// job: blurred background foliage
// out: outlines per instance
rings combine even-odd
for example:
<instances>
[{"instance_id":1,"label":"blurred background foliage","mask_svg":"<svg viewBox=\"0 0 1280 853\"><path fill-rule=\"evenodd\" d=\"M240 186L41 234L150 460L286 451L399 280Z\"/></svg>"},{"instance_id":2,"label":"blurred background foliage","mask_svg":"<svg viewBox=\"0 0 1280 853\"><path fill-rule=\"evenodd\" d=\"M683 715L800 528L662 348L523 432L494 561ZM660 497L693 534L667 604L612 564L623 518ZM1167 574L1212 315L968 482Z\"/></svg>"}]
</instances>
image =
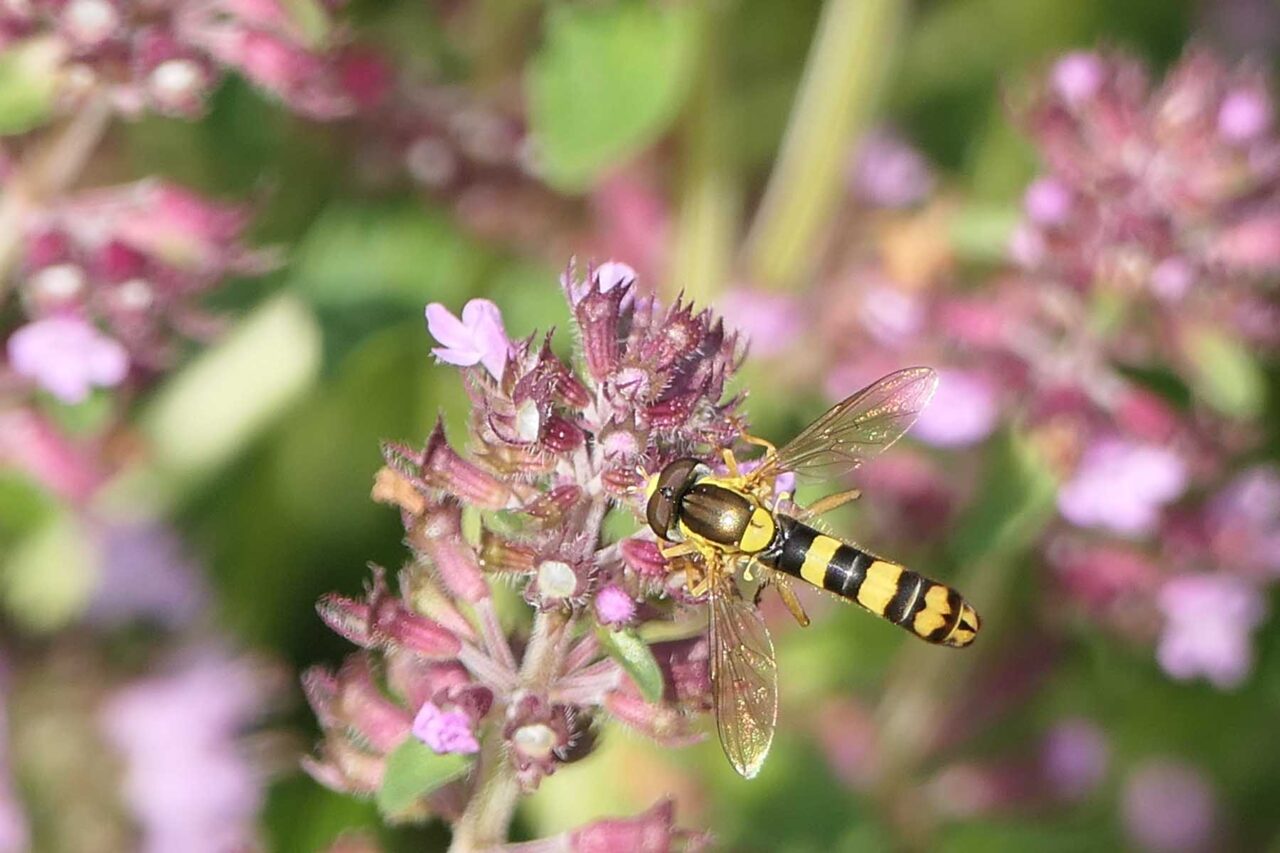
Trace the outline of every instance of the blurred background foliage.
<instances>
[{"instance_id":1,"label":"blurred background foliage","mask_svg":"<svg viewBox=\"0 0 1280 853\"><path fill-rule=\"evenodd\" d=\"M459 435L468 409L456 369L433 365L420 312L428 300L455 307L480 295L501 305L512 338L568 323L552 252L477 235L447 202L396 183L372 185L349 127L307 123L233 77L216 90L207 116L193 123L151 116L121 127L109 142L135 173L169 177L212 195L254 199L256 243L283 246L287 262L267 277L234 282L211 297L217 307L267 329L234 331L141 401L139 423L171 451L121 491L120 500L164 500L213 582L218 621L238 642L299 672L318 662L337 663L349 647L320 623L313 604L326 591L358 594L369 562L395 567L404 559L399 518L367 497L383 439L423 440L439 413ZM350 11L363 33L399 66L508 99L511 80L521 80L543 172L575 222L595 215L588 193L619 166L653 151L684 150L700 118L694 77L710 53L720 56L714 156L729 172L747 211L758 201L781 141L822 6L817 0L727 0L705 7L692 3L361 0ZM1026 555L1054 493L1016 436L990 442L981 496L955 524L935 575L964 580L969 598L982 603L987 585L1009 586L1009 601L973 654L1046 656L1056 662L1048 681L1026 688L1028 701L967 748L976 756L1014 756L1053 720L1076 713L1098 721L1110 738L1114 766L1171 751L1201 766L1216 784L1234 834L1224 847L1276 850L1280 755L1269 739L1280 716L1280 619L1257 632L1255 674L1237 691L1169 681L1146 650L1117 643L1081 623L1066 642L1039 629L1041 577ZM783 692L779 738L764 775L746 784L726 765L713 738L696 749L671 754L609 727L600 753L550 778L520 814L516 836L544 835L602 815L635 813L664 793L675 793L684 825L712 827L726 850L880 850L904 843L873 795L852 794L824 758L812 711L830 696L876 696L893 667L918 670L918 680L947 679L946 667L930 648L902 653L900 636L852 609L816 603L812 628L777 631ZM1165 0L919 0L902 23L874 117L915 143L966 207L957 227L964 262L979 271L994 267L1037 166L1034 151L1008 120L1007 101L1063 51L1099 45L1123 47L1162 69L1179 56L1215 5ZM352 828L369 828L392 850L439 849L448 837L442 827L385 828L373 805L332 794L289 766L273 781L262 817L268 849L312 852ZM1072 807L956 822L930 847L950 851L1108 849L1127 844L1117 819L1118 776L1112 773L1099 791ZM786 356L748 365L741 378L756 433L782 440L825 406L818 389L797 390L777 366ZM57 508L8 476L0 480L0 533L15 548ZM317 734L313 717L295 689L268 725L304 750ZM69 570L42 575L35 589L9 590L15 602L71 595L56 586L78 582ZM1267 453L1279 449L1277 376L1266 376ZM287 366L283 388L263 387L253 370L256 365ZM674 167L659 178L672 200L680 198L682 173ZM554 247L586 255L609 249L569 238ZM658 287L712 293L717 286L671 279ZM832 522L839 530L857 531L863 509ZM976 712L943 704L942 715Z\"/></svg>"}]
</instances>

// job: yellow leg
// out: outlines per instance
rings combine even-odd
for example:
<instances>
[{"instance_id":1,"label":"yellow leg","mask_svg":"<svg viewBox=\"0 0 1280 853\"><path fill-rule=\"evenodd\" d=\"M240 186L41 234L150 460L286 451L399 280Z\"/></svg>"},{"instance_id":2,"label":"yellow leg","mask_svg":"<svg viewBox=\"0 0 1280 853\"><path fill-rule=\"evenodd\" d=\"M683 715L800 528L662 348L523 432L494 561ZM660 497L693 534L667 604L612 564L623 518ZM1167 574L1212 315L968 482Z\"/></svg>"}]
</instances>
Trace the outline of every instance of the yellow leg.
<instances>
[{"instance_id":1,"label":"yellow leg","mask_svg":"<svg viewBox=\"0 0 1280 853\"><path fill-rule=\"evenodd\" d=\"M663 557L669 560L673 558L699 553L698 547L692 541L687 541L671 546L660 546L660 551Z\"/></svg>"},{"instance_id":2,"label":"yellow leg","mask_svg":"<svg viewBox=\"0 0 1280 853\"><path fill-rule=\"evenodd\" d=\"M728 473L731 478L738 479L741 477L740 470L736 458L731 449L723 448L722 454Z\"/></svg>"},{"instance_id":3,"label":"yellow leg","mask_svg":"<svg viewBox=\"0 0 1280 853\"><path fill-rule=\"evenodd\" d=\"M777 452L776 446L767 440L745 433L741 435L742 440L748 443L763 447L766 451L766 457L771 456L776 456Z\"/></svg>"},{"instance_id":4,"label":"yellow leg","mask_svg":"<svg viewBox=\"0 0 1280 853\"><path fill-rule=\"evenodd\" d=\"M810 624L810 620L799 599L786 581L781 578L774 578L774 584L781 599L799 625L807 628Z\"/></svg>"},{"instance_id":5,"label":"yellow leg","mask_svg":"<svg viewBox=\"0 0 1280 853\"><path fill-rule=\"evenodd\" d=\"M801 521L825 514L860 497L861 492L857 488L846 491L835 493L822 498L805 508L798 508L803 515Z\"/></svg>"}]
</instances>

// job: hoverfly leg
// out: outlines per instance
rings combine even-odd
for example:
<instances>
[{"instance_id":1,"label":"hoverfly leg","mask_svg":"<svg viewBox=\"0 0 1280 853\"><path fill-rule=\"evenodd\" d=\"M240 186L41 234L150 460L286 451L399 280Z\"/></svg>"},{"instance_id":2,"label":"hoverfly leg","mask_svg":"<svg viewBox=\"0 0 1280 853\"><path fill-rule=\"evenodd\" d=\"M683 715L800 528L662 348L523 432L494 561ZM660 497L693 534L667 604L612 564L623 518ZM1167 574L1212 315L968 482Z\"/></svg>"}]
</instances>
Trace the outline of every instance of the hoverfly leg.
<instances>
[{"instance_id":1,"label":"hoverfly leg","mask_svg":"<svg viewBox=\"0 0 1280 853\"><path fill-rule=\"evenodd\" d=\"M775 445L768 440L744 433L740 437L745 442L765 448L765 457L777 456L777 449Z\"/></svg>"},{"instance_id":2,"label":"hoverfly leg","mask_svg":"<svg viewBox=\"0 0 1280 853\"><path fill-rule=\"evenodd\" d=\"M736 458L731 449L727 448L723 448L721 452L729 476L734 479L740 479L741 473Z\"/></svg>"},{"instance_id":3,"label":"hoverfly leg","mask_svg":"<svg viewBox=\"0 0 1280 853\"><path fill-rule=\"evenodd\" d=\"M823 515L859 498L861 494L860 489L853 489L825 496L807 507L803 508L798 508L802 514L799 520L806 521L815 517Z\"/></svg>"},{"instance_id":4,"label":"hoverfly leg","mask_svg":"<svg viewBox=\"0 0 1280 853\"><path fill-rule=\"evenodd\" d=\"M799 599L788 583L781 578L775 578L774 584L779 596L798 624L802 627L810 626L810 620Z\"/></svg>"},{"instance_id":5,"label":"hoverfly leg","mask_svg":"<svg viewBox=\"0 0 1280 853\"><path fill-rule=\"evenodd\" d=\"M660 552L665 559L670 560L674 558L696 554L699 550L695 543L691 541L688 541L665 547L661 546L659 548Z\"/></svg>"}]
</instances>

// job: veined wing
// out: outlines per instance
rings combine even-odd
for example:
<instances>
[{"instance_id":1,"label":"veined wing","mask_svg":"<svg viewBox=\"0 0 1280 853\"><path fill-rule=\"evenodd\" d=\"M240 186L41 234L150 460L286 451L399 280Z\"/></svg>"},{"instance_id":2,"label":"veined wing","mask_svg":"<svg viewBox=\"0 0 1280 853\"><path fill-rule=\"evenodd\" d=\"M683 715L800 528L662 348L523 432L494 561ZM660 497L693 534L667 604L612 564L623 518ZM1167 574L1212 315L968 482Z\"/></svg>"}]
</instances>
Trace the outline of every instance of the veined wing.
<instances>
[{"instance_id":1,"label":"veined wing","mask_svg":"<svg viewBox=\"0 0 1280 853\"><path fill-rule=\"evenodd\" d=\"M711 663L710 672L715 715L722 748L737 772L749 780L758 773L770 749L775 729L778 703L776 662L772 643L767 628L753 603L741 597L734 583L731 572L725 572L711 585L709 598Z\"/></svg>"},{"instance_id":2,"label":"veined wing","mask_svg":"<svg viewBox=\"0 0 1280 853\"><path fill-rule=\"evenodd\" d=\"M938 382L937 373L930 367L911 367L889 374L837 404L811 424L751 475L764 480L790 470L800 476L828 478L851 470L890 446L909 430L932 397Z\"/></svg>"}]
</instances>

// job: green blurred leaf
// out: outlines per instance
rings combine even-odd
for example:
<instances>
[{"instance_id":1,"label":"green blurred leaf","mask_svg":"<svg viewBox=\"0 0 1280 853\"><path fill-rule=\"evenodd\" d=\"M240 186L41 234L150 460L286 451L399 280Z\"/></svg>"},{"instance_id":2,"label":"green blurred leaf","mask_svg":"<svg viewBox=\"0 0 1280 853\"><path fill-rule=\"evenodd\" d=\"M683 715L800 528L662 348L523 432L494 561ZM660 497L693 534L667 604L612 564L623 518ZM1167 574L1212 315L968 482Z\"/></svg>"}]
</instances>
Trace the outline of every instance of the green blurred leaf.
<instances>
[{"instance_id":1,"label":"green blurred leaf","mask_svg":"<svg viewBox=\"0 0 1280 853\"><path fill-rule=\"evenodd\" d=\"M65 626L82 612L89 602L97 577L96 556L87 531L76 516L67 513L55 516L20 542L0 567L0 589L5 609L15 621L34 631L51 631Z\"/></svg>"},{"instance_id":2,"label":"green blurred leaf","mask_svg":"<svg viewBox=\"0 0 1280 853\"><path fill-rule=\"evenodd\" d=\"M389 817L400 815L412 808L417 800L466 773L472 764L472 756L453 753L437 754L415 737L409 737L388 758L383 780L376 799L380 812Z\"/></svg>"},{"instance_id":3,"label":"green blurred leaf","mask_svg":"<svg viewBox=\"0 0 1280 853\"><path fill-rule=\"evenodd\" d=\"M549 17L546 42L533 62L528 79L531 121L546 180L562 190L579 191L587 188L600 173L655 141L676 117L688 91L693 67L696 31L690 7L675 4L663 6L626 2L608 7L556 6Z\"/></svg>"},{"instance_id":4,"label":"green blurred leaf","mask_svg":"<svg viewBox=\"0 0 1280 853\"><path fill-rule=\"evenodd\" d=\"M1210 405L1229 416L1239 418L1253 417L1261 412L1264 402L1266 382L1261 370L1242 342L1214 329L1202 328L1188 335L1184 343L1194 371L1191 379L1194 390Z\"/></svg>"},{"instance_id":5,"label":"green blurred leaf","mask_svg":"<svg viewBox=\"0 0 1280 853\"><path fill-rule=\"evenodd\" d=\"M329 36L331 29L329 18L325 10L317 0L282 0L287 15L302 36L303 44L311 49L322 46Z\"/></svg>"},{"instance_id":6,"label":"green blurred leaf","mask_svg":"<svg viewBox=\"0 0 1280 853\"><path fill-rule=\"evenodd\" d=\"M59 47L54 39L30 39L0 50L0 135L23 133L45 122L51 116L58 79L57 66L61 59Z\"/></svg>"},{"instance_id":7,"label":"green blurred leaf","mask_svg":"<svg viewBox=\"0 0 1280 853\"><path fill-rule=\"evenodd\" d=\"M1035 540L1051 516L1057 489L1057 478L1040 451L1023 436L1012 433L993 443L985 470L984 481L978 492L980 497L959 520L950 547L958 565L971 567L980 561L1006 556L1024 550Z\"/></svg>"},{"instance_id":8,"label":"green blurred leaf","mask_svg":"<svg viewBox=\"0 0 1280 853\"><path fill-rule=\"evenodd\" d=\"M444 213L425 209L418 203L342 204L327 209L304 238L295 258L292 284L320 304L342 305L388 298L421 311L427 301L439 301L450 304L460 301L475 285L487 267L487 256L468 240Z\"/></svg>"},{"instance_id":9,"label":"green blurred leaf","mask_svg":"<svg viewBox=\"0 0 1280 853\"><path fill-rule=\"evenodd\" d=\"M663 695L664 681L662 672L648 645L631 630L612 631L602 628L597 631L600 642L610 657L619 663L637 685L645 699L651 702L658 702Z\"/></svg>"}]
</instances>

